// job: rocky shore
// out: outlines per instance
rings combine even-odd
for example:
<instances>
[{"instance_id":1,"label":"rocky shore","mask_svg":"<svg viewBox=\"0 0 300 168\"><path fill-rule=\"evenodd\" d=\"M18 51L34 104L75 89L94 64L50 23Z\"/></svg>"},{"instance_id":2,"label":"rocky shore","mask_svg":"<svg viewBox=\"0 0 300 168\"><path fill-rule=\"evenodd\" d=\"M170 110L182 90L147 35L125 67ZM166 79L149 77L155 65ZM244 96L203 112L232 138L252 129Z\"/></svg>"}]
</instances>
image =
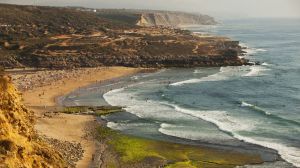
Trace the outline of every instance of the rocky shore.
<instances>
[{"instance_id":1,"label":"rocky shore","mask_svg":"<svg viewBox=\"0 0 300 168\"><path fill-rule=\"evenodd\" d=\"M82 159L84 151L81 144L76 142L62 141L53 138L49 138L45 136L40 136L41 140L49 144L50 146L51 147L60 153L69 166L70 167L76 167L76 163L80 160Z\"/></svg>"}]
</instances>

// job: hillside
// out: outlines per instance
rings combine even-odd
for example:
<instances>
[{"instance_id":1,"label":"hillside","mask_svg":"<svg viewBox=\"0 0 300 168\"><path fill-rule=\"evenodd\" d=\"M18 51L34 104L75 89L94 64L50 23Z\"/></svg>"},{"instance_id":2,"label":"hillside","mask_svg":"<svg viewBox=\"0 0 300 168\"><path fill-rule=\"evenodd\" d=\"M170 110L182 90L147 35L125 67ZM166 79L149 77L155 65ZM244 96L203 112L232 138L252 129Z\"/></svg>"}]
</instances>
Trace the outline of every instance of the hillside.
<instances>
[{"instance_id":1,"label":"hillside","mask_svg":"<svg viewBox=\"0 0 300 168\"><path fill-rule=\"evenodd\" d=\"M67 167L61 155L57 153L52 149L48 147L45 143L38 139L33 127L34 127L33 122L34 123L33 113L27 109L22 105L21 100L21 96L12 85L11 81L9 77L4 75L3 72L0 72L0 125L1 129L0 136L0 167L20 167L20 165L24 165L22 167L30 168L33 167L37 168L54 167L60 168L61 167Z\"/></svg>"},{"instance_id":2,"label":"hillside","mask_svg":"<svg viewBox=\"0 0 300 168\"><path fill-rule=\"evenodd\" d=\"M183 30L165 27L141 27L131 23L134 19L133 15L126 12L119 11L120 18L128 18L122 21L111 17L100 15L101 11L97 12L86 11L73 8L39 7L10 5L0 4L0 10L5 12L0 12L0 64L6 68L25 67L50 68L62 68L85 67L108 66L151 67L184 67L207 66L215 66L238 65L248 64L248 60L244 60L237 57L241 54L241 48L238 41L233 41L227 38L221 37L197 35L191 33Z\"/></svg>"},{"instance_id":3,"label":"hillside","mask_svg":"<svg viewBox=\"0 0 300 168\"><path fill-rule=\"evenodd\" d=\"M97 12L98 16L121 23L150 27L153 26L178 27L190 25L214 25L218 23L211 17L207 15L183 12L173 11L146 10L120 9L98 9Z\"/></svg>"},{"instance_id":4,"label":"hillside","mask_svg":"<svg viewBox=\"0 0 300 168\"><path fill-rule=\"evenodd\" d=\"M20 6L16 5L0 4L0 28L1 32L0 37L3 39L22 39L40 37L46 37L50 35L63 34L88 34L94 31L101 31L106 29L123 28L124 25L113 23L106 19L98 17L94 14L89 12L85 12L68 8L50 7L38 6L40 7L30 6Z\"/></svg>"},{"instance_id":5,"label":"hillside","mask_svg":"<svg viewBox=\"0 0 300 168\"><path fill-rule=\"evenodd\" d=\"M140 19L137 24L137 25L144 26L160 26L175 27L179 27L193 25L214 25L218 23L211 17L206 15L200 15L187 13L181 12L154 12L152 13L144 13L142 14Z\"/></svg>"}]
</instances>

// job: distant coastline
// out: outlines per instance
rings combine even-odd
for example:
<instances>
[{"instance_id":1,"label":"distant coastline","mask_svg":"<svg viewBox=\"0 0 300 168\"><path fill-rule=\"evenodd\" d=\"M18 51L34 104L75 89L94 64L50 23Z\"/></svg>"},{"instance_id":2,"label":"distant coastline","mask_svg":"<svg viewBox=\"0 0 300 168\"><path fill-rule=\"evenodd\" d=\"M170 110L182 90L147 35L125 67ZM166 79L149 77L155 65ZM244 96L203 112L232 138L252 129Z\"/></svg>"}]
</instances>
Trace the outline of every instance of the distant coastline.
<instances>
[{"instance_id":1,"label":"distant coastline","mask_svg":"<svg viewBox=\"0 0 300 168\"><path fill-rule=\"evenodd\" d=\"M39 7L10 5L0 4L1 13L0 17L2 21L0 29L3 35L0 38L0 45L2 49L0 51L0 66L7 68L21 68L25 67L38 68L63 69L86 67L111 66L141 67L154 68L183 67L197 67L201 66L208 67L232 66L247 65L251 64L248 60L240 58L243 53L238 41L234 41L225 37L213 36L199 36L193 34L189 31L175 28L182 24L202 24L204 25L215 24L213 18L205 15L195 15L182 13L182 19L174 16L178 13L166 12L162 12L150 14L157 19L150 21L151 16L147 16L146 22L152 22L156 24L145 25L146 27L136 25L134 19L135 13L125 12L114 10L111 11L107 10L95 12L80 10L73 8ZM170 19L167 24L161 21L166 17ZM66 22L64 18L68 18Z\"/></svg>"}]
</instances>

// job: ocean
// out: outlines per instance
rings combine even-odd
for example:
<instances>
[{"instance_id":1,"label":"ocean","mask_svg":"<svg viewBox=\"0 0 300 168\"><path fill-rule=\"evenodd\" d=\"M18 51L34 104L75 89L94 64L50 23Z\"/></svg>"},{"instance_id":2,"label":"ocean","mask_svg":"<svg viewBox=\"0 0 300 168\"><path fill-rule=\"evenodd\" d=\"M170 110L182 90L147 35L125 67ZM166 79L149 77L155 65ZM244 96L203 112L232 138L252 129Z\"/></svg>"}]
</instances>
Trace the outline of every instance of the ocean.
<instances>
[{"instance_id":1,"label":"ocean","mask_svg":"<svg viewBox=\"0 0 300 168\"><path fill-rule=\"evenodd\" d=\"M207 33L230 37L241 42L242 46L247 47L247 53L245 57L251 61L259 61L262 65L233 67L221 67L184 69L182 68L166 69L150 74L141 74L116 81L113 91L107 88L112 84L93 85L66 98L66 102L72 102L78 105L100 105L106 102L111 105L124 106L127 112L114 114L104 118L108 121L108 127L129 134L153 139L184 143L193 143L212 144L217 146L236 147L245 146L245 144L253 144L258 145L255 149L265 147L277 151L280 156L290 164L275 164L270 167L300 167L300 20L292 19L251 19L247 20L228 20L217 26L193 27L187 28L196 33ZM97 92L98 87L106 88L108 92L103 95L103 89Z\"/></svg>"}]
</instances>

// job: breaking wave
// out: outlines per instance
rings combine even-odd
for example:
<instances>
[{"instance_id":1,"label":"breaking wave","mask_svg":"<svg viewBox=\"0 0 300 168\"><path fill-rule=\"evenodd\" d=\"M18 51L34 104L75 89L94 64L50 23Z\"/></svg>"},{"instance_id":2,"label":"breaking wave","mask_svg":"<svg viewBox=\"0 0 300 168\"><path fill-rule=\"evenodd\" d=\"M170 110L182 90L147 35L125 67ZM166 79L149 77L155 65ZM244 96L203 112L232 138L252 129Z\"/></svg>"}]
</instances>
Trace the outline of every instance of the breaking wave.
<instances>
[{"instance_id":1,"label":"breaking wave","mask_svg":"<svg viewBox=\"0 0 300 168\"><path fill-rule=\"evenodd\" d=\"M250 68L250 72L249 72L246 74L242 76L247 77L262 76L267 74L265 72L271 69L268 69L262 66L251 66Z\"/></svg>"},{"instance_id":2,"label":"breaking wave","mask_svg":"<svg viewBox=\"0 0 300 168\"><path fill-rule=\"evenodd\" d=\"M235 68L231 67L221 67L220 70L221 71L217 73L209 76L198 79L194 78L196 79L191 79L170 84L170 86L180 86L185 84L200 83L200 82L213 81L225 80L229 78L228 77L226 74L230 74L232 70L233 72ZM198 73L201 71L196 71L193 73Z\"/></svg>"},{"instance_id":3,"label":"breaking wave","mask_svg":"<svg viewBox=\"0 0 300 168\"><path fill-rule=\"evenodd\" d=\"M198 117L202 119L210 122L216 125L221 130L230 134L234 137L240 140L242 140L246 142L259 145L277 150L280 155L287 161L291 163L296 166L300 166L300 149L293 147L288 146L284 144L273 141L275 140L263 138L265 139L257 139L248 137L238 134L239 131L248 131L252 129L254 124L250 122L250 123L237 119L228 115L227 112L223 111L201 111L191 110L179 107L179 106L174 105L174 108L178 111Z\"/></svg>"},{"instance_id":4,"label":"breaking wave","mask_svg":"<svg viewBox=\"0 0 300 168\"><path fill-rule=\"evenodd\" d=\"M268 50L261 48L254 48L250 47L246 44L244 43L240 43L240 45L243 49L243 52L244 50L247 54L248 55L253 55L257 53L265 52L269 51Z\"/></svg>"}]
</instances>

